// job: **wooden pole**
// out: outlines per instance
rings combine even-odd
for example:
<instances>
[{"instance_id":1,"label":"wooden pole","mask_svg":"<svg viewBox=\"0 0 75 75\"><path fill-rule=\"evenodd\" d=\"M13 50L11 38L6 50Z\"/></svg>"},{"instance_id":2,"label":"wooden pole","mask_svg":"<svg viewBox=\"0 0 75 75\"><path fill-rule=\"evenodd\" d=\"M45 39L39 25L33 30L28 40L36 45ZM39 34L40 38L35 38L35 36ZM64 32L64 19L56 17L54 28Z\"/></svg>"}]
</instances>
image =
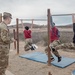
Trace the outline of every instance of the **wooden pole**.
<instances>
[{"instance_id":1,"label":"wooden pole","mask_svg":"<svg viewBox=\"0 0 75 75\"><path fill-rule=\"evenodd\" d=\"M2 21L2 14L0 12L0 24Z\"/></svg>"},{"instance_id":2,"label":"wooden pole","mask_svg":"<svg viewBox=\"0 0 75 75\"><path fill-rule=\"evenodd\" d=\"M52 75L49 71L48 75Z\"/></svg>"},{"instance_id":3,"label":"wooden pole","mask_svg":"<svg viewBox=\"0 0 75 75\"><path fill-rule=\"evenodd\" d=\"M17 34L16 33L17 37L17 54L19 54L19 28L18 27L19 21L17 17L16 22L16 26L17 24L16 28Z\"/></svg>"},{"instance_id":4,"label":"wooden pole","mask_svg":"<svg viewBox=\"0 0 75 75\"><path fill-rule=\"evenodd\" d=\"M50 26L51 22L50 24L50 18L51 14L50 13L50 9L48 9L47 13L48 11L48 16L47 14L48 18L48 22L47 20L48 24L48 64L50 67L51 63L51 57L50 59L51 55L51 52L49 51L51 51L49 46L50 44Z\"/></svg>"},{"instance_id":5,"label":"wooden pole","mask_svg":"<svg viewBox=\"0 0 75 75\"><path fill-rule=\"evenodd\" d=\"M15 29L13 29L14 39L16 39L16 34ZM14 43L14 49L16 49L16 40Z\"/></svg>"}]
</instances>

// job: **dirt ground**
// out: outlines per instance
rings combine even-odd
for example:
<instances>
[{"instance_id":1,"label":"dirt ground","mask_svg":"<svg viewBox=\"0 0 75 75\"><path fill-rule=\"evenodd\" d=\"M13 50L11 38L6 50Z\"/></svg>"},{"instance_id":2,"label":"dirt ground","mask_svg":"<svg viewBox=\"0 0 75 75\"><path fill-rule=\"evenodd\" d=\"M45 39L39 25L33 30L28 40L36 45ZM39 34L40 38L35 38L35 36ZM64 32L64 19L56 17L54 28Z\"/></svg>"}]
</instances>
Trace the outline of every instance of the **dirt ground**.
<instances>
[{"instance_id":1,"label":"dirt ground","mask_svg":"<svg viewBox=\"0 0 75 75\"><path fill-rule=\"evenodd\" d=\"M19 55L18 55L15 53L18 51L14 50L13 43L11 45L11 49L9 55L9 63L8 70L10 71L15 75L48 75L49 70L50 71L52 75L71 75L71 73L75 68L75 63L74 63L71 65L67 67L62 69L63 68L59 68L54 66L53 65L49 66L46 64L41 63L29 60L22 58L21 58L18 56L22 54L25 54L38 51L43 52L44 52L45 47L39 44L37 44L39 48L38 49L34 51L30 51L26 52L23 50L24 42L20 42L20 51ZM75 58L75 51L74 51L70 52L72 51L68 52L61 50L59 50L60 55L70 57Z\"/></svg>"}]
</instances>

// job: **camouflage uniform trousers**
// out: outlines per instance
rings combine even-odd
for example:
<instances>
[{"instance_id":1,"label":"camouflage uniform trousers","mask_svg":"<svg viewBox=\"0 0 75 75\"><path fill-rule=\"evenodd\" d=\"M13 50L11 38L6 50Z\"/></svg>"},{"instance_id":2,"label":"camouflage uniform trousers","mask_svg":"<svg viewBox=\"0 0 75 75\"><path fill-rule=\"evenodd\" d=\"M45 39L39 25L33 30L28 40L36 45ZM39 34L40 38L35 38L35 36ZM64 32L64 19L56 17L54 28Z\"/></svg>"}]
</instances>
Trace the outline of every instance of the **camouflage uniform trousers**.
<instances>
[{"instance_id":1,"label":"camouflage uniform trousers","mask_svg":"<svg viewBox=\"0 0 75 75\"><path fill-rule=\"evenodd\" d=\"M31 49L32 43L32 39L25 39L25 43L24 50L27 51Z\"/></svg>"},{"instance_id":2,"label":"camouflage uniform trousers","mask_svg":"<svg viewBox=\"0 0 75 75\"><path fill-rule=\"evenodd\" d=\"M55 47L56 50L61 49L75 49L75 44L71 42L69 43L63 43Z\"/></svg>"},{"instance_id":3,"label":"camouflage uniform trousers","mask_svg":"<svg viewBox=\"0 0 75 75\"><path fill-rule=\"evenodd\" d=\"M6 71L8 65L8 61L9 55L8 56L9 52L9 45L0 45L0 75L5 75L5 71Z\"/></svg>"},{"instance_id":4,"label":"camouflage uniform trousers","mask_svg":"<svg viewBox=\"0 0 75 75\"><path fill-rule=\"evenodd\" d=\"M51 54L51 58L52 56L53 58L52 53L57 57L61 57L60 56L58 52L55 48L57 46L61 44L62 43L58 40L56 40L52 42L49 46L52 52ZM48 56L48 47L46 47L45 52ZM53 47L55 50L52 50Z\"/></svg>"},{"instance_id":5,"label":"camouflage uniform trousers","mask_svg":"<svg viewBox=\"0 0 75 75\"><path fill-rule=\"evenodd\" d=\"M62 49L75 49L75 44L73 43L62 43L58 40L53 41L50 45L50 48L53 54L58 57L60 56L57 50ZM45 50L45 51L48 56L48 46ZM53 47L55 50L54 52L52 49ZM51 54L51 56L52 56L52 55Z\"/></svg>"}]
</instances>

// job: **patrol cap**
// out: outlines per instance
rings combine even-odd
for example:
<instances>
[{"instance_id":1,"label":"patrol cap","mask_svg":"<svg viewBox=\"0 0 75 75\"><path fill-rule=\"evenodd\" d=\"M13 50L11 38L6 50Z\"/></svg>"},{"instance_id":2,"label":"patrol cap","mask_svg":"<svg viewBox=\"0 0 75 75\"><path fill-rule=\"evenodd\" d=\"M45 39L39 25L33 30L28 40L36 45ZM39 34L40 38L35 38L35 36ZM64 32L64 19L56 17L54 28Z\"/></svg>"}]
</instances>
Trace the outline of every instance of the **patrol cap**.
<instances>
[{"instance_id":1,"label":"patrol cap","mask_svg":"<svg viewBox=\"0 0 75 75\"><path fill-rule=\"evenodd\" d=\"M12 15L10 13L6 12L4 12L3 15L3 17L7 17L5 18L10 17L12 20Z\"/></svg>"}]
</instances>

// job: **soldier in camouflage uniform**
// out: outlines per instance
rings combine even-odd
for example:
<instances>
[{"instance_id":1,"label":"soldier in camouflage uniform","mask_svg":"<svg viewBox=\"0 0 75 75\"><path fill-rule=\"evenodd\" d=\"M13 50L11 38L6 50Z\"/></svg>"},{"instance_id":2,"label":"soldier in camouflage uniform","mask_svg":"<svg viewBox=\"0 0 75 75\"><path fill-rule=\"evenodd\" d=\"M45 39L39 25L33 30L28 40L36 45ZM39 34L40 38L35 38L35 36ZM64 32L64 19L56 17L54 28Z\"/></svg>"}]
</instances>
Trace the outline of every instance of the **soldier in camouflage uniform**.
<instances>
[{"instance_id":1,"label":"soldier in camouflage uniform","mask_svg":"<svg viewBox=\"0 0 75 75\"><path fill-rule=\"evenodd\" d=\"M63 43L63 44L59 41L59 37L58 39L56 32L58 32L56 30L58 29L54 30L53 29L53 33L50 29L50 40L51 42L49 47L50 47L51 50L56 57L58 57L58 62L62 61L61 60L61 57L58 52L57 50L60 49L75 49L75 23L73 23L73 33L74 31L73 43ZM51 27L52 29L55 25L54 23L53 25L52 16L51 19ZM45 52L48 56L48 46L45 50ZM52 55L51 56L51 60L54 59ZM53 41L51 41L52 40L53 38ZM52 37L51 38L51 36L52 36Z\"/></svg>"},{"instance_id":2,"label":"soldier in camouflage uniform","mask_svg":"<svg viewBox=\"0 0 75 75\"><path fill-rule=\"evenodd\" d=\"M58 62L62 61L61 60L61 57L58 52L55 48L55 47L61 43L59 40L59 35L58 37L59 33L58 35L58 30L55 25L55 23L54 23L50 30L50 40L51 44L50 42L50 48L53 54L58 58ZM48 56L48 47L46 47L45 52ZM53 62L54 59L52 55L51 54L51 59Z\"/></svg>"},{"instance_id":3,"label":"soldier in camouflage uniform","mask_svg":"<svg viewBox=\"0 0 75 75\"><path fill-rule=\"evenodd\" d=\"M75 23L73 23L73 30L74 34L73 38L73 42L67 43L61 43L60 41L56 43L55 42L53 43L57 45L52 45L56 50L61 49L75 49Z\"/></svg>"},{"instance_id":4,"label":"soldier in camouflage uniform","mask_svg":"<svg viewBox=\"0 0 75 75\"><path fill-rule=\"evenodd\" d=\"M8 65L9 51L9 44L15 40L10 38L7 26L7 24L10 24L12 16L10 13L4 12L3 15L3 22L0 23L0 75L5 75L5 72Z\"/></svg>"}]
</instances>

